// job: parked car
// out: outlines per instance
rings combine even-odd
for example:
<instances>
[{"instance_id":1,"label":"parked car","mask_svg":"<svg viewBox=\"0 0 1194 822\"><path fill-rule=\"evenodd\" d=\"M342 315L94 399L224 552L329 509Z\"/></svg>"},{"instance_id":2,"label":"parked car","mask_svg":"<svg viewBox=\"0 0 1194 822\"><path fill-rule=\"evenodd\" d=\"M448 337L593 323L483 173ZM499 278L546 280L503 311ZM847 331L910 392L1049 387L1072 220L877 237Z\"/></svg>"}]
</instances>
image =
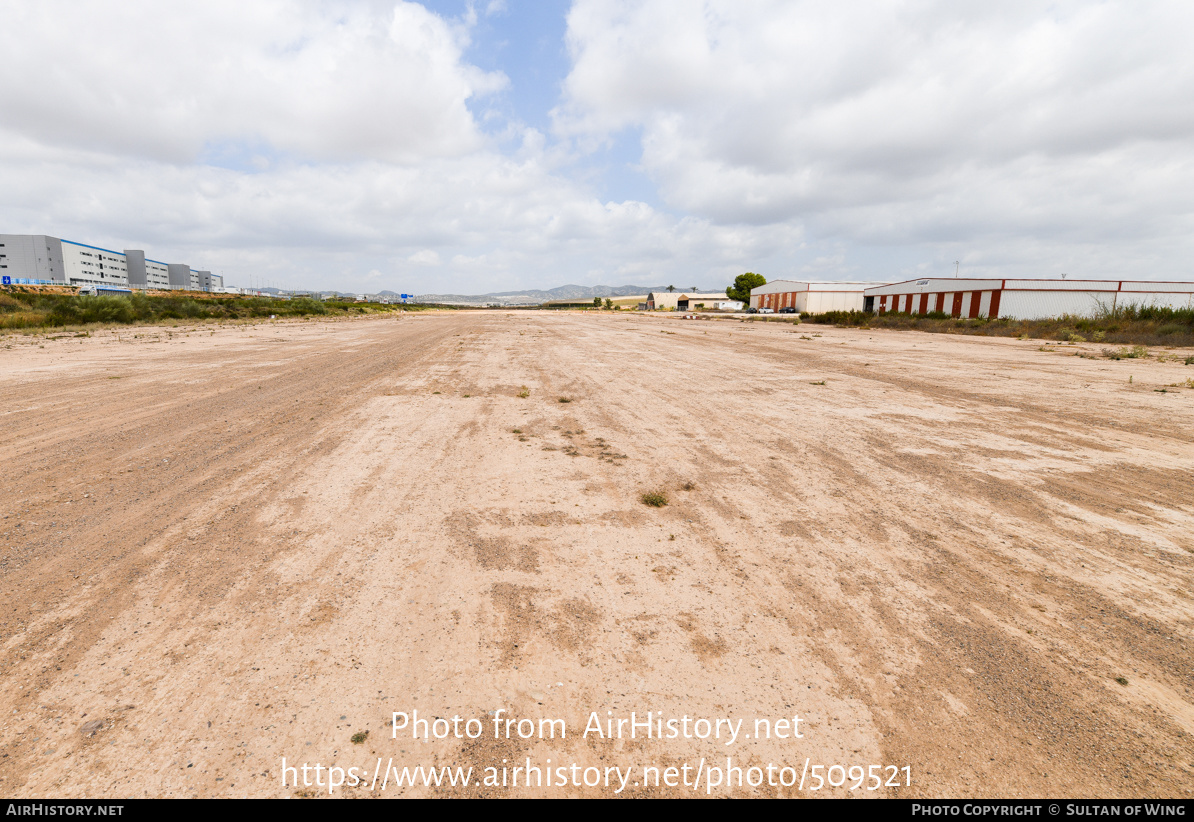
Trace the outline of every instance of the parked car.
<instances>
[{"instance_id":1,"label":"parked car","mask_svg":"<svg viewBox=\"0 0 1194 822\"><path fill-rule=\"evenodd\" d=\"M754 314L759 313L759 309L752 307L745 309L744 313L749 314Z\"/></svg>"},{"instance_id":2,"label":"parked car","mask_svg":"<svg viewBox=\"0 0 1194 822\"><path fill-rule=\"evenodd\" d=\"M784 307L779 309L777 313L782 314L795 314L797 310L793 307Z\"/></svg>"},{"instance_id":3,"label":"parked car","mask_svg":"<svg viewBox=\"0 0 1194 822\"><path fill-rule=\"evenodd\" d=\"M769 308L761 308L757 310L759 314L774 314L776 310Z\"/></svg>"}]
</instances>

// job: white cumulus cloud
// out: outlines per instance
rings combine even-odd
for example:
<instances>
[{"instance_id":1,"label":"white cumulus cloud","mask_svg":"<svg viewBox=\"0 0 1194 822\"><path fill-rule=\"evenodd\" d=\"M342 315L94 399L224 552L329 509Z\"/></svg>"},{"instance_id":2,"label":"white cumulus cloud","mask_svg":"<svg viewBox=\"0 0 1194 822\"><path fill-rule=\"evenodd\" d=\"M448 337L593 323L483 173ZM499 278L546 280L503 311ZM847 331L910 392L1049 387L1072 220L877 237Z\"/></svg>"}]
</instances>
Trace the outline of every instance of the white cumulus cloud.
<instances>
[{"instance_id":1,"label":"white cumulus cloud","mask_svg":"<svg viewBox=\"0 0 1194 822\"><path fill-rule=\"evenodd\" d=\"M113 248L144 248L153 256L223 272L231 285L266 280L295 287L473 293L559 285L566 282L718 287L746 269L778 276L881 278L953 269L956 259L971 273L1191 278L1187 262L1194 254L1194 63L1187 45L1194 7L1166 0L977 4L932 1L829 4L799 0L575 0L567 18L568 76L535 80L561 90L547 131L502 114L505 96L527 92L510 78L528 77L499 32L489 53L469 43L515 15L499 2L465 4L455 20L405 0L218 0L190 5L86 0L7 0L0 36L0 231L50 234ZM482 70L469 55L499 54Z\"/></svg>"},{"instance_id":2,"label":"white cumulus cloud","mask_svg":"<svg viewBox=\"0 0 1194 822\"><path fill-rule=\"evenodd\" d=\"M830 4L805 0L577 0L569 16L568 43L575 63L554 120L559 133L583 141L607 139L625 128L642 132L643 164L669 206L724 224L800 223L813 238L879 246L919 245L927 255L965 249L989 265L1034 263L1042 268L1075 256L1107 274L1117 267L1162 267L1169 276L1185 271L1194 206L1194 52L1189 47L1194 7L1182 2L1014 2L994 4L939 2Z\"/></svg>"},{"instance_id":3,"label":"white cumulus cloud","mask_svg":"<svg viewBox=\"0 0 1194 822\"><path fill-rule=\"evenodd\" d=\"M0 42L7 68L0 76L1 126L50 144L111 151L179 162L194 160L206 149L276 151L311 159L366 157L401 160L466 153L477 148L481 140L466 104L469 98L498 90L508 82L502 73L480 71L460 59L467 35L416 3L291 2L210 0L185 6L144 0L60 2L8 2Z\"/></svg>"}]
</instances>

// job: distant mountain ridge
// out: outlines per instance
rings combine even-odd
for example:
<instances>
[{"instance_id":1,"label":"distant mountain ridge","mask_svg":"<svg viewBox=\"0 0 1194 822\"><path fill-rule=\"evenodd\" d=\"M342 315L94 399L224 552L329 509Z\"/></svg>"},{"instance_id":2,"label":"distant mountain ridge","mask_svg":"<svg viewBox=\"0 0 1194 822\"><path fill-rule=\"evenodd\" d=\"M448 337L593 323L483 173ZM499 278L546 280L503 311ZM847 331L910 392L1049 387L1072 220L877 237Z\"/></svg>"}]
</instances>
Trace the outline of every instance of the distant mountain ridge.
<instances>
[{"instance_id":1,"label":"distant mountain ridge","mask_svg":"<svg viewBox=\"0 0 1194 822\"><path fill-rule=\"evenodd\" d=\"M612 286L601 285L589 287L569 284L546 290L539 289L499 292L476 295L448 294L420 294L415 297L416 302L469 305L499 304L504 305L538 305L545 302L566 300L589 301L595 298L618 297L647 294L654 291L665 291L668 286L642 286L634 285ZM325 297L338 296L353 296L361 292L322 291L317 293ZM399 293L388 290L374 293L377 297L398 298ZM698 291L709 293L702 289L676 285L675 291ZM281 288L261 288L261 292L277 294L287 292Z\"/></svg>"},{"instance_id":2,"label":"distant mountain ridge","mask_svg":"<svg viewBox=\"0 0 1194 822\"><path fill-rule=\"evenodd\" d=\"M667 286L641 286L635 285L611 286L601 285L589 287L576 285L565 285L547 290L535 289L501 292L478 295L438 294L419 294L418 301L425 302L471 304L486 304L499 303L504 305L527 304L538 304L551 301L566 300L591 300L595 298L618 297L647 294L653 291L665 290ZM676 285L676 291L689 290L687 287Z\"/></svg>"}]
</instances>

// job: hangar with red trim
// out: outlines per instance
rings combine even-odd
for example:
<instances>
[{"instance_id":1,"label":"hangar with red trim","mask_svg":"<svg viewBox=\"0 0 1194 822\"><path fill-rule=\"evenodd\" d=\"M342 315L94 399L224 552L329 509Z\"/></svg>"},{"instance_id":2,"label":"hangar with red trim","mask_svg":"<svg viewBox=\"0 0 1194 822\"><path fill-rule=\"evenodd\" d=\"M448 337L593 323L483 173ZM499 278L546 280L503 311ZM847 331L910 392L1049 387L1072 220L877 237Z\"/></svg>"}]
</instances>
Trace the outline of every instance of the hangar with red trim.
<instances>
[{"instance_id":1,"label":"hangar with red trim","mask_svg":"<svg viewBox=\"0 0 1194 822\"><path fill-rule=\"evenodd\" d=\"M751 290L750 307L771 309L794 308L797 313L818 313L837 310L863 310L863 293L866 288L876 284L872 282L823 282L775 280Z\"/></svg>"},{"instance_id":2,"label":"hangar with red trim","mask_svg":"<svg viewBox=\"0 0 1194 822\"><path fill-rule=\"evenodd\" d=\"M940 312L953 317L982 318L1046 319L1065 315L1088 316L1130 305L1175 308L1194 308L1194 283L1086 280L925 278L886 285L876 285L864 291L864 310L879 313L895 312L921 315Z\"/></svg>"}]
</instances>

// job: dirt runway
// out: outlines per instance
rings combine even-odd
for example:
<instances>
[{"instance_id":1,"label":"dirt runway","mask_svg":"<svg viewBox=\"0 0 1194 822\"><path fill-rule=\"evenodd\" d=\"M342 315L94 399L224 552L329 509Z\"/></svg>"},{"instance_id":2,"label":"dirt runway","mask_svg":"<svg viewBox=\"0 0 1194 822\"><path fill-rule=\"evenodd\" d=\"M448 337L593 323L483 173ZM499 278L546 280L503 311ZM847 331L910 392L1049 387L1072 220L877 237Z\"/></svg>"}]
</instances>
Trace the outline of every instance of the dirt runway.
<instances>
[{"instance_id":1,"label":"dirt runway","mask_svg":"<svg viewBox=\"0 0 1194 822\"><path fill-rule=\"evenodd\" d=\"M648 766L705 772L698 796L847 796L850 786L708 785L712 765L795 769L880 766L884 787L855 797L1191 797L1194 773L1194 389L1174 386L1194 376L1176 357L1113 361L1071 356L1085 346L1043 346L1036 341L637 316L530 312L444 312L350 321L107 330L84 337L0 337L0 797L328 796L328 787L283 784L286 766L356 767L366 778L336 787L332 796L505 795L614 795L607 786L478 784L486 767L637 768L619 795L693 795L693 785L645 786ZM588 723L631 714L743 721L740 737L657 739L582 736ZM388 727L393 711L484 722L481 736L422 741ZM376 767L473 767L473 785L401 787L373 781ZM511 718L564 718L567 738L492 738L496 710ZM801 739L778 739L779 720L799 716ZM666 494L665 508L642 504L646 492Z\"/></svg>"}]
</instances>

